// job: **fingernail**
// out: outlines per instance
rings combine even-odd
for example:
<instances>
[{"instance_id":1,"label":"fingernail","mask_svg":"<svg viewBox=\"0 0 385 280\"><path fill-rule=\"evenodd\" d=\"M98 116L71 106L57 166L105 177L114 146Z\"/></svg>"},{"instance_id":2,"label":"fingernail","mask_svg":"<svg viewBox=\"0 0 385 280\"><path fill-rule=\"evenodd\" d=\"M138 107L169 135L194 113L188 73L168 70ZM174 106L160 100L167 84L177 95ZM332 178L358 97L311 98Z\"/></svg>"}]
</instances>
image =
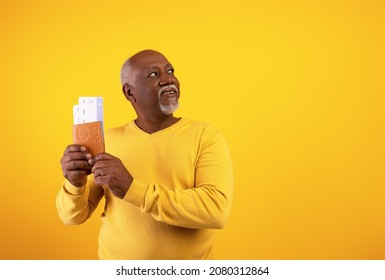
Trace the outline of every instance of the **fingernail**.
<instances>
[{"instance_id":1,"label":"fingernail","mask_svg":"<svg viewBox=\"0 0 385 280\"><path fill-rule=\"evenodd\" d=\"M86 151L86 149L83 145L82 147L80 147L81 152L82 151Z\"/></svg>"},{"instance_id":2,"label":"fingernail","mask_svg":"<svg viewBox=\"0 0 385 280\"><path fill-rule=\"evenodd\" d=\"M87 159L91 159L92 157L92 155L88 153L87 152L86 157Z\"/></svg>"}]
</instances>

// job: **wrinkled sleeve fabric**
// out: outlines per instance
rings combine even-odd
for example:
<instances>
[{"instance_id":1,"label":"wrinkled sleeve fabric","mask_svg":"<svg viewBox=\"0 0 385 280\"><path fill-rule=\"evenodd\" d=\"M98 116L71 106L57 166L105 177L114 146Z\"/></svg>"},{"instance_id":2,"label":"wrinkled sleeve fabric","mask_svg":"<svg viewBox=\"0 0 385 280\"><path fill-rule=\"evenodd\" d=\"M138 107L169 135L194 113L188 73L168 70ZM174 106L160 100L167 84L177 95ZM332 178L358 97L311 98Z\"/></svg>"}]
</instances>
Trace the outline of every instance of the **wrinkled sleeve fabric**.
<instances>
[{"instance_id":1,"label":"wrinkled sleeve fabric","mask_svg":"<svg viewBox=\"0 0 385 280\"><path fill-rule=\"evenodd\" d=\"M93 179L93 175L89 176L87 184L84 186L79 188L74 186L66 180L64 182L62 186L57 195L56 201L56 205L58 212L58 214L63 223L69 225L75 225L84 223L92 214L97 207L102 197L104 192L102 187L94 184Z\"/></svg>"},{"instance_id":2,"label":"wrinkled sleeve fabric","mask_svg":"<svg viewBox=\"0 0 385 280\"><path fill-rule=\"evenodd\" d=\"M123 199L127 202L131 203L140 208L142 212L149 213L157 220L175 226L190 228L209 229L218 229L223 228L228 218L231 208L233 193L233 172L230 152L227 143L222 135L218 130L208 132L203 135L199 145L197 158L193 172L195 172L195 185L189 189L182 186L166 186L154 184L148 185L138 181L135 178L126 195Z\"/></svg>"}]
</instances>

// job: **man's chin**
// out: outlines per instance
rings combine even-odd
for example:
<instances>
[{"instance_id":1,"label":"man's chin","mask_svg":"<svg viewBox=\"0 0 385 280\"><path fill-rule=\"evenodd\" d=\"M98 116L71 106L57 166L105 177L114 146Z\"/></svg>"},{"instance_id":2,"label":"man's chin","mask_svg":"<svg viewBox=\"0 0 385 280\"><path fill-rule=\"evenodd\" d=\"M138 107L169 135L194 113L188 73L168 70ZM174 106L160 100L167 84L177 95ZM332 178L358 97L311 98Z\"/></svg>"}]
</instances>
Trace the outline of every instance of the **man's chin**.
<instances>
[{"instance_id":1,"label":"man's chin","mask_svg":"<svg viewBox=\"0 0 385 280\"><path fill-rule=\"evenodd\" d=\"M160 104L160 108L162 112L166 115L170 115L172 114L178 109L179 105L177 102L176 104L164 105Z\"/></svg>"}]
</instances>

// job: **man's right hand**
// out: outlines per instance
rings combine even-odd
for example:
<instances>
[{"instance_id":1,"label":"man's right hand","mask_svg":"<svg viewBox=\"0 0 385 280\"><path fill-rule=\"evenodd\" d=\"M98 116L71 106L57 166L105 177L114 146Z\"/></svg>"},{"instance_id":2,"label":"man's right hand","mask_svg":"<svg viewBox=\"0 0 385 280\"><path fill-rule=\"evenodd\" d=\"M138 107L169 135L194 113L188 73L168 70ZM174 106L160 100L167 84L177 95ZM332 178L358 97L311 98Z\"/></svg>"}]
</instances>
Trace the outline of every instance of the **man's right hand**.
<instances>
[{"instance_id":1,"label":"man's right hand","mask_svg":"<svg viewBox=\"0 0 385 280\"><path fill-rule=\"evenodd\" d=\"M84 186L87 182L87 176L91 173L92 167L88 161L92 157L91 155L84 146L74 144L68 146L65 150L63 156L60 161L64 177L75 187L80 187Z\"/></svg>"}]
</instances>

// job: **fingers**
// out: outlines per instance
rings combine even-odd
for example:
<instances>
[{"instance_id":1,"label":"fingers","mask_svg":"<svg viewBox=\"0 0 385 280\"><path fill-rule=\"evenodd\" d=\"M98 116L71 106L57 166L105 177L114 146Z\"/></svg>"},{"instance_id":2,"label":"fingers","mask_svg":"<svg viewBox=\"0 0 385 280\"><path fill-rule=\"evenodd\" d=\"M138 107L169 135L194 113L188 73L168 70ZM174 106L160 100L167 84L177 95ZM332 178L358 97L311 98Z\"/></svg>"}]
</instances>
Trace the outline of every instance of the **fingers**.
<instances>
[{"instance_id":1,"label":"fingers","mask_svg":"<svg viewBox=\"0 0 385 280\"><path fill-rule=\"evenodd\" d=\"M96 155L96 157L94 158L90 158L88 161L90 165L95 165L96 163L100 163L115 159L116 159L115 157L107 153L103 153Z\"/></svg>"},{"instance_id":2,"label":"fingers","mask_svg":"<svg viewBox=\"0 0 385 280\"><path fill-rule=\"evenodd\" d=\"M110 160L115 159L115 157L107 153L102 153L97 155L96 154L95 160L96 162L106 160Z\"/></svg>"},{"instance_id":3,"label":"fingers","mask_svg":"<svg viewBox=\"0 0 385 280\"><path fill-rule=\"evenodd\" d=\"M62 169L65 170L91 170L91 167L87 160L71 160L67 161L63 161L62 164Z\"/></svg>"},{"instance_id":4,"label":"fingers","mask_svg":"<svg viewBox=\"0 0 385 280\"><path fill-rule=\"evenodd\" d=\"M62 165L68 163L72 161L88 161L92 157L90 153L89 154L84 146L76 145L69 145L65 150L65 151L61 160L61 163Z\"/></svg>"},{"instance_id":5,"label":"fingers","mask_svg":"<svg viewBox=\"0 0 385 280\"><path fill-rule=\"evenodd\" d=\"M119 159L111 155L106 153L101 153L103 154L99 154L94 158L89 160L91 165L92 165L92 170L90 171L94 174L95 182L99 184L106 185L110 182L111 178L115 172L119 169L118 163Z\"/></svg>"},{"instance_id":6,"label":"fingers","mask_svg":"<svg viewBox=\"0 0 385 280\"><path fill-rule=\"evenodd\" d=\"M103 161L99 161L93 165L91 172L93 173L95 180L96 183L102 185L108 185L106 184L110 181L111 175L111 164L110 166L109 162Z\"/></svg>"},{"instance_id":7,"label":"fingers","mask_svg":"<svg viewBox=\"0 0 385 280\"><path fill-rule=\"evenodd\" d=\"M99 166L95 167L95 165L94 165L91 170L91 171L94 175L96 177L100 176L104 176L108 174L108 166Z\"/></svg>"},{"instance_id":8,"label":"fingers","mask_svg":"<svg viewBox=\"0 0 385 280\"><path fill-rule=\"evenodd\" d=\"M91 174L91 167L89 166L84 166L84 163L83 164L79 162L72 162L62 165L62 169L64 177L73 185L77 187L80 187L86 184L88 175ZM83 161L83 162L88 163L84 161Z\"/></svg>"},{"instance_id":9,"label":"fingers","mask_svg":"<svg viewBox=\"0 0 385 280\"><path fill-rule=\"evenodd\" d=\"M64 152L64 155L72 152L85 152L87 150L86 147L85 147L81 145L76 144L72 144L67 146Z\"/></svg>"},{"instance_id":10,"label":"fingers","mask_svg":"<svg viewBox=\"0 0 385 280\"><path fill-rule=\"evenodd\" d=\"M61 162L64 176L73 184L80 186L86 181L86 177L90 174L93 173L95 179L95 183L106 185L111 182L111 179L117 171L121 169L122 162L117 158L107 153L102 153L93 158L84 146L74 144L66 147Z\"/></svg>"},{"instance_id":11,"label":"fingers","mask_svg":"<svg viewBox=\"0 0 385 280\"><path fill-rule=\"evenodd\" d=\"M111 181L108 177L104 176L98 176L100 177L95 177L95 182L96 184L108 187L110 187L111 183Z\"/></svg>"},{"instance_id":12,"label":"fingers","mask_svg":"<svg viewBox=\"0 0 385 280\"><path fill-rule=\"evenodd\" d=\"M92 157L85 147L80 145L70 145L67 146L61 159L61 164L64 177L72 183L75 186L79 187L84 185L87 181L87 177L91 172L92 166L88 164L88 160Z\"/></svg>"},{"instance_id":13,"label":"fingers","mask_svg":"<svg viewBox=\"0 0 385 280\"><path fill-rule=\"evenodd\" d=\"M83 152L73 152L63 156L61 160L61 164L64 165L70 163L74 162L72 161L83 162L89 164L88 161L92 157L91 154Z\"/></svg>"},{"instance_id":14,"label":"fingers","mask_svg":"<svg viewBox=\"0 0 385 280\"><path fill-rule=\"evenodd\" d=\"M94 175L96 171L102 169L107 169L111 167L111 163L107 161L99 161L95 162L92 166L92 170L91 170Z\"/></svg>"}]
</instances>

